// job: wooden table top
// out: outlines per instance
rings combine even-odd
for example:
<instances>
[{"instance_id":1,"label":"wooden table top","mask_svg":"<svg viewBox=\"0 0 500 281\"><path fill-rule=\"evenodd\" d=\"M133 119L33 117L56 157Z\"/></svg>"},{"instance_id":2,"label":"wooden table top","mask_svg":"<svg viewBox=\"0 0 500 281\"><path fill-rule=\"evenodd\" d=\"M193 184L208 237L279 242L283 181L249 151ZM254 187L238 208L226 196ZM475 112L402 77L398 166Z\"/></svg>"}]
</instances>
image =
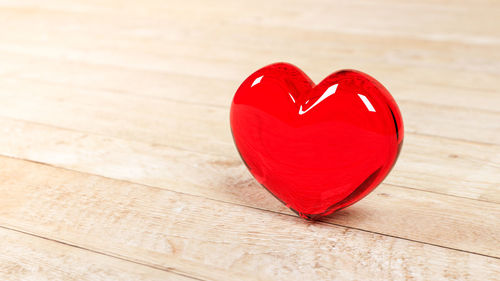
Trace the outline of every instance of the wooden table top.
<instances>
[{"instance_id":1,"label":"wooden table top","mask_svg":"<svg viewBox=\"0 0 500 281\"><path fill-rule=\"evenodd\" d=\"M0 0L0 280L456 280L500 280L500 2L496 1L310 0L201 1L21 0ZM406 128L404 148L393 171L375 191L357 204L314 223L299 218L263 189L246 170L233 144L229 127L229 104L239 84L256 69L277 61L291 62L302 68L316 82L337 69L350 68L361 70L377 78L391 91L401 108Z\"/></svg>"}]
</instances>

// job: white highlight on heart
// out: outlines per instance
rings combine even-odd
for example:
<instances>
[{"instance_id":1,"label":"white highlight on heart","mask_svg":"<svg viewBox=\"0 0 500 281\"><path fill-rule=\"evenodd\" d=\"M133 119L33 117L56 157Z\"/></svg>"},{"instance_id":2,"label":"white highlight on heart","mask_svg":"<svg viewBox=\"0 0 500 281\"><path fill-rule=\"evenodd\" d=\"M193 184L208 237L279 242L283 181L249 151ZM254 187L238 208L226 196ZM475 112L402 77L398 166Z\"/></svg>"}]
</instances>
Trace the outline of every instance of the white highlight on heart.
<instances>
[{"instance_id":1,"label":"white highlight on heart","mask_svg":"<svg viewBox=\"0 0 500 281\"><path fill-rule=\"evenodd\" d=\"M329 87L315 103L305 111L302 110L302 105L300 106L299 111L299 115L303 115L304 114L310 110L318 104L327 98L335 93L337 89L338 85L339 84L335 84L335 85Z\"/></svg>"},{"instance_id":2,"label":"white highlight on heart","mask_svg":"<svg viewBox=\"0 0 500 281\"><path fill-rule=\"evenodd\" d=\"M293 103L295 103L295 101L292 95L289 93L290 98L292 99Z\"/></svg>"},{"instance_id":3,"label":"white highlight on heart","mask_svg":"<svg viewBox=\"0 0 500 281\"><path fill-rule=\"evenodd\" d=\"M263 77L264 76L259 76L261 77L256 78L253 82L251 86L252 87L260 83Z\"/></svg>"},{"instance_id":4,"label":"white highlight on heart","mask_svg":"<svg viewBox=\"0 0 500 281\"><path fill-rule=\"evenodd\" d=\"M358 95L365 105L370 112L376 112L376 111L371 103L366 96L359 94Z\"/></svg>"}]
</instances>

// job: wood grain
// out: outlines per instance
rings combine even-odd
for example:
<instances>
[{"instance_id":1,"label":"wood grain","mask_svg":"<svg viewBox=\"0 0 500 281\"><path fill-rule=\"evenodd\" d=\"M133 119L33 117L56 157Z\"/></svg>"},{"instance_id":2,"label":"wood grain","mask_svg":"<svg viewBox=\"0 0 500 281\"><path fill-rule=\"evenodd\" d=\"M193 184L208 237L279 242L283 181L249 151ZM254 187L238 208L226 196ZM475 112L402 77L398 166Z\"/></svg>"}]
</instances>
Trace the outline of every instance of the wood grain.
<instances>
[{"instance_id":1,"label":"wood grain","mask_svg":"<svg viewBox=\"0 0 500 281\"><path fill-rule=\"evenodd\" d=\"M181 103L169 100L162 100L117 94L110 92L73 89L51 85L33 83L20 88L16 82L6 86L5 90L0 92L0 96L6 106L0 111L0 115L16 119L31 121L67 129L166 146L183 150L215 155L240 163L230 133L228 121L229 111L225 108ZM500 145L481 144L423 135L407 133L403 152L401 159L408 159L407 165L398 164L394 172L386 182L413 188L495 202L500 202L498 187L500 180ZM500 125L492 115L481 122L486 131L477 126L448 122L443 118L443 124L435 125L436 130L445 127L453 127L454 132L460 133L469 129L482 136L489 134L498 138L495 128ZM429 120L421 120L421 124L429 124ZM478 122L480 116L476 116L472 122ZM486 172L489 177L481 177ZM416 114L408 118L421 116ZM38 92L35 97L31 92ZM422 107L415 111L422 112ZM474 187L470 186L473 179Z\"/></svg>"},{"instance_id":2,"label":"wood grain","mask_svg":"<svg viewBox=\"0 0 500 281\"><path fill-rule=\"evenodd\" d=\"M500 273L500 260L493 258L438 247L322 223L312 223L295 216L277 214L164 190L60 169L29 162L0 157L0 167L8 176L0 177L3 184L0 188L0 193L8 192L14 196L0 198L0 224L19 230L29 229L32 233L114 256L127 256L148 265L166 269L203 279L223 280L272 279L301 280L305 278L314 279L341 280L352 277L352 272L356 272L357 278L368 278L372 280L405 279L411 278L441 280L451 278L467 280L494 280Z\"/></svg>"},{"instance_id":3,"label":"wood grain","mask_svg":"<svg viewBox=\"0 0 500 281\"><path fill-rule=\"evenodd\" d=\"M464 143L444 145L452 151L443 151L440 144L422 136L414 145L419 152L426 147L436 147L438 151L429 151L423 155L440 157L423 159L418 152L411 156L401 155L401 162L385 182L415 183L416 188L425 183L439 184L439 188L428 187L432 193L400 186L382 185L375 192L355 206L326 219L328 222L433 244L500 257L500 225L500 205L484 202L496 198L496 185L492 182L481 188L466 188L470 181L462 176L475 168L460 158L479 157L481 145L469 145L469 153L450 158L448 154L459 147L466 152ZM0 140L0 154L7 155L116 179L120 179L213 199L288 214L292 213L253 180L237 155L229 158L180 150L160 145L154 145L79 132L8 119L0 119L0 126L5 137ZM477 160L481 164L477 169L478 177L483 168L485 174L499 169L494 167L488 170L483 161ZM436 192L480 199L480 201L441 195ZM462 170L438 169L450 166L460 167L457 161L466 167ZM452 173L462 177L462 181L451 181L448 175ZM452 189L463 185L461 195ZM430 163L419 169L420 162ZM414 171L421 171L420 176L416 177ZM443 236L436 236L436 233L449 233ZM409 167L402 170L401 165Z\"/></svg>"},{"instance_id":4,"label":"wood grain","mask_svg":"<svg viewBox=\"0 0 500 281\"><path fill-rule=\"evenodd\" d=\"M0 0L0 280L273 280L496 280L500 274L500 99L498 84L500 77L500 1L438 0L409 1L323 0L184 1L48 0ZM228 121L230 99L242 80L257 69L275 61L287 61L300 66L316 83L336 69L353 68L369 73L386 85L401 107L405 124L405 143L397 165L381 186L359 203L313 224L298 218L255 182L242 164L232 142Z\"/></svg>"},{"instance_id":5,"label":"wood grain","mask_svg":"<svg viewBox=\"0 0 500 281\"><path fill-rule=\"evenodd\" d=\"M109 280L128 280L132 281L139 280L177 280L186 281L194 279L171 273L162 270L115 258L57 242L27 234L6 229L0 228L0 269L0 278L5 281L14 280Z\"/></svg>"}]
</instances>

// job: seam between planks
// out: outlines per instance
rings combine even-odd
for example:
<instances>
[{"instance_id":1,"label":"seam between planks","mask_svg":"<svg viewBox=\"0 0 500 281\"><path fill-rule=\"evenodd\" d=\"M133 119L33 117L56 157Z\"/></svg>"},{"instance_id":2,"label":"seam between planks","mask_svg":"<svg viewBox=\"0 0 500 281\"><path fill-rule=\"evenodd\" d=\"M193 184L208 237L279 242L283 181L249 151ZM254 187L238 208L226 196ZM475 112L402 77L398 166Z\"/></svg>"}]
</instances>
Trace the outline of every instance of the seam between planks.
<instances>
[{"instance_id":1,"label":"seam between planks","mask_svg":"<svg viewBox=\"0 0 500 281\"><path fill-rule=\"evenodd\" d=\"M167 101L175 103L200 106L223 109L229 109L230 101L227 105L204 103L206 102L195 102L187 100L186 101L168 97L163 97L140 94L135 92L109 88L98 88L86 87L79 85L74 85L66 83L47 81L32 78L16 77L14 73L9 73L3 76L3 78L11 79L28 82L34 82L57 87L72 87L87 91L96 91L109 92L120 95L125 95L125 96L163 101ZM455 109L481 112L500 115L500 111L480 108L473 108L457 105L449 105L438 103L423 102L404 98L398 98L397 101L405 103L409 103L419 105L440 107L450 109ZM213 77L195 75L165 71L165 74L170 74L176 76L195 78L199 78L221 82L225 81L233 83L241 83L234 79L221 79ZM481 91L477 89L469 89L472 91ZM484 142L470 141L473 142L482 143ZM494 143L485 143L489 145ZM456 139L460 141L464 139ZM234 88L239 88L239 85Z\"/></svg>"},{"instance_id":2,"label":"seam between planks","mask_svg":"<svg viewBox=\"0 0 500 281\"><path fill-rule=\"evenodd\" d=\"M160 266L154 264L150 264L136 260L132 260L127 258L127 257L103 252L96 250L87 248L74 244L60 240L50 238L46 237L30 232L15 228L10 226L0 225L0 228L35 237L64 245L82 250L105 256L136 264L144 266L150 268L167 272L171 273L192 279L201 281L205 281L205 279L201 279L197 277L189 275L185 273L177 271L172 268Z\"/></svg>"},{"instance_id":3,"label":"seam between planks","mask_svg":"<svg viewBox=\"0 0 500 281\"><path fill-rule=\"evenodd\" d=\"M43 123L35 121L16 118L0 115L0 118L13 121L24 122L31 124L73 132L86 134L94 136L97 136L130 142L151 145L159 147L165 147L181 151L207 156L215 156L228 157L226 156L199 151L195 151L169 144L169 145L157 143L142 142L142 141L106 135L99 133L82 130L77 130L70 128L62 127L50 124ZM401 188L436 194L471 200L496 204L500 204L497 202L449 194L425 190L407 186L387 183L384 184ZM406 133L412 135L419 135L429 137L433 137L469 143L498 147L498 144L488 143L480 143L472 141L467 141L446 137L423 134ZM0 154L0 156L3 156L15 159L23 160L63 169L90 174L92 173L83 172L53 165L49 163L8 155ZM116 179L96 174L96 175L112 179ZM121 180L120 178L115 180ZM134 183L136 182L128 181Z\"/></svg>"},{"instance_id":4,"label":"seam between planks","mask_svg":"<svg viewBox=\"0 0 500 281\"><path fill-rule=\"evenodd\" d=\"M130 92L114 89L100 89L77 86L76 88L87 91L97 91L110 92L119 95L125 95L125 96L142 98L148 100L148 99L171 102L175 104L182 104L211 108L224 109L229 110L229 101L226 106L215 104L200 103L188 101L181 101L177 99L162 97L158 97L146 95L136 95ZM399 99L400 102L409 103L419 105L440 107L452 109L463 109L472 110L478 112L483 112L489 114L500 115L500 112L484 109L475 108L471 109L461 106L452 106L434 103L419 102L405 99ZM460 141L473 144L486 145L500 145L494 142L471 140L460 138L417 132L419 131L406 131L405 134L421 136L427 136L445 139L449 140ZM71 85L63 83L53 82L46 82L41 80L21 78L15 77L11 75L7 75L6 78L22 81L30 81L58 87L70 87ZM43 123L35 123L38 124L60 128L65 128ZM217 78L205 77L203 78L217 80ZM27 122L31 122L30 120L19 119ZM7 118L16 119L6 116L0 116ZM185 75L183 74L177 74L171 73L174 75ZM86 132L84 131L73 130L73 131ZM178 148L184 150L189 151L189 150Z\"/></svg>"},{"instance_id":5,"label":"seam between planks","mask_svg":"<svg viewBox=\"0 0 500 281\"><path fill-rule=\"evenodd\" d=\"M119 182L127 183L164 191L166 191L187 196L201 198L216 202L238 206L271 213L278 215L283 215L291 217L298 218L297 216L293 214L281 213L281 212L242 204L224 201L224 200L209 198L201 196L168 189L156 186L141 183L137 183L133 181L113 178L96 174L85 172L83 172L42 162L26 159L10 156L2 155L0 154L1 157L24 161L67 171L84 175L94 176ZM322 220L315 222L344 228L393 238L433 246L455 251L496 259L500 259L500 256L495 256L473 252L467 250L463 250L447 246L407 238L363 229ZM463 198L470 200L474 200L476 199Z\"/></svg>"},{"instance_id":6,"label":"seam between planks","mask_svg":"<svg viewBox=\"0 0 500 281\"><path fill-rule=\"evenodd\" d=\"M471 34L448 35L444 32L433 34L420 33L416 34L410 32L382 30L377 32L366 28L343 28L341 29L333 27L322 28L312 27L305 27L298 25L290 25L284 22L270 22L265 24L271 28L282 28L297 29L304 32L327 32L337 34L359 35L383 38L388 38L388 37L417 40L427 42L443 42L456 44L482 46L496 46L500 44L500 39L495 36L489 36L485 35L479 36ZM59 13L72 14L89 15L106 16L112 13L108 7L104 10L100 10L95 6L91 6L89 10L78 10L65 8L43 7L35 7L36 11L40 11L48 13ZM13 5L0 5L0 9L5 10L23 11L29 9L33 9L32 5L23 5L19 6ZM240 23L230 21L231 24L237 24L257 27L261 25L258 21ZM126 15L130 16L130 13L118 11L118 15ZM141 16L132 13L132 16Z\"/></svg>"},{"instance_id":7,"label":"seam between planks","mask_svg":"<svg viewBox=\"0 0 500 281\"><path fill-rule=\"evenodd\" d=\"M163 74L170 74L177 76L195 78L199 78L221 82L223 81L235 83L237 85L236 89L242 81L231 78L226 79L219 77L192 74L183 72L177 72L170 70L149 69L135 66L129 66L112 63L98 63L94 61L81 60L77 59L68 59L65 63L76 63L91 66L101 66L122 69L131 71L156 73ZM470 107L455 105L450 105L435 103L429 103L401 98L397 99L400 101L422 105L430 105L453 109L465 109L471 111ZM150 96L146 95L132 95L134 96L138 96L183 103L201 105L211 107L224 108L225 106L216 104L198 103L186 101L180 101L176 99ZM45 59L51 61L60 61L55 58L38 54L18 52L11 50L3 51L3 53L8 53L23 56L28 56L34 58ZM15 76L16 73L8 73L4 77L22 80L23 81L35 81L40 83L44 83L48 85L65 85L70 86L69 84L54 82L48 82L41 80L30 78L20 78ZM488 113L500 113L500 111L473 107L472 110ZM455 87L458 88L472 91L487 92L491 92L490 90L462 87ZM105 89L102 91L111 91L117 93L122 93L131 95L134 92L129 92L121 90L111 89ZM89 90L97 90L92 88L77 86L77 88ZM440 86L440 84L432 83L433 85Z\"/></svg>"},{"instance_id":8,"label":"seam between planks","mask_svg":"<svg viewBox=\"0 0 500 281\"><path fill-rule=\"evenodd\" d=\"M482 202L490 204L500 204L499 202L488 201L483 199L464 197L453 194L441 193L429 190L418 189L418 188L413 187L409 187L397 184L390 183L386 183L382 181L381 184L383 183L383 184L403 189L413 190L415 191L422 192L439 195L442 196L446 196L463 199L464 200L470 200Z\"/></svg>"}]
</instances>

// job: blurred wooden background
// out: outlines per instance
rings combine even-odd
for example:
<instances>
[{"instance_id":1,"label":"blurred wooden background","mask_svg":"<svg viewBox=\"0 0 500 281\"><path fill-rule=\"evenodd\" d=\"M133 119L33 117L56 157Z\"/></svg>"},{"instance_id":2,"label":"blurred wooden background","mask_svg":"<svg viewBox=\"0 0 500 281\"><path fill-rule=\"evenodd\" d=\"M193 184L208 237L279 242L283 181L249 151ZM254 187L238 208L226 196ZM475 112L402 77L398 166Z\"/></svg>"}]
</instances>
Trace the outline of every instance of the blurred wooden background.
<instances>
[{"instance_id":1,"label":"blurred wooden background","mask_svg":"<svg viewBox=\"0 0 500 281\"><path fill-rule=\"evenodd\" d=\"M472 1L328 0L181 1L25 0L0 1L0 280L500 280L500 2L487 0ZM241 82L256 69L279 60L297 64L317 82L337 69L356 68L377 78L390 90L402 109L406 129L405 144L395 169L379 188L357 204L314 224L294 215L253 180L239 158L230 135L228 110L232 96Z\"/></svg>"}]
</instances>

